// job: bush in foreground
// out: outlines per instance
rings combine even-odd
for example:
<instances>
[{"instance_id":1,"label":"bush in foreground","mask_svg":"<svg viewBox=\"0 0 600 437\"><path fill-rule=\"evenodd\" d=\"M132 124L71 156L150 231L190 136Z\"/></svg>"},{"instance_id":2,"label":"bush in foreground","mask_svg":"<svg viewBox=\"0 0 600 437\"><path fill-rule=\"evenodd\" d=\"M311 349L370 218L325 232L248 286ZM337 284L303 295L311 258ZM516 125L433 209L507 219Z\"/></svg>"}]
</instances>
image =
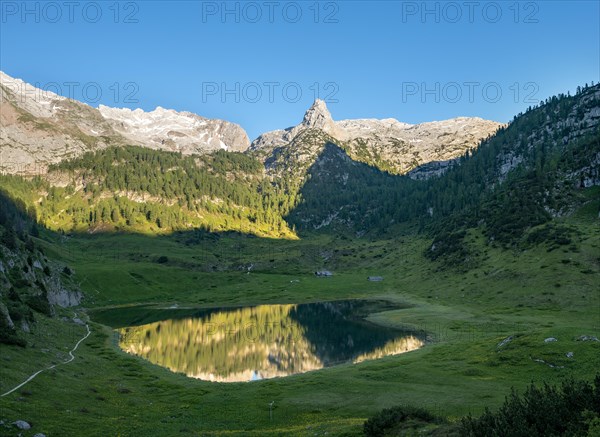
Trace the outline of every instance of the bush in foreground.
<instances>
[{"instance_id":1,"label":"bush in foreground","mask_svg":"<svg viewBox=\"0 0 600 437\"><path fill-rule=\"evenodd\" d=\"M418 428L431 423L436 423L440 421L426 409L410 406L398 406L383 410L365 422L363 429L365 436L372 437L382 437L390 435L398 435L403 430Z\"/></svg>"},{"instance_id":2,"label":"bush in foreground","mask_svg":"<svg viewBox=\"0 0 600 437\"><path fill-rule=\"evenodd\" d=\"M570 379L557 386L546 384L540 387L531 384L522 395L513 389L500 408L492 413L488 408L480 417L466 416L457 424L451 424L422 408L407 406L400 406L382 410L364 423L363 431L365 436L372 437L404 436L416 434L433 436L444 435L456 435L464 437L546 437L558 436L579 437L600 437L600 374L598 374L593 383Z\"/></svg>"},{"instance_id":3,"label":"bush in foreground","mask_svg":"<svg viewBox=\"0 0 600 437\"><path fill-rule=\"evenodd\" d=\"M497 436L525 437L544 436L584 436L593 435L598 430L597 423L600 416L600 374L598 374L593 384L586 381L568 380L559 387L544 384L541 388L531 384L521 396L514 389L496 413L486 410L478 419L468 416L461 421L461 435L470 437Z\"/></svg>"}]
</instances>

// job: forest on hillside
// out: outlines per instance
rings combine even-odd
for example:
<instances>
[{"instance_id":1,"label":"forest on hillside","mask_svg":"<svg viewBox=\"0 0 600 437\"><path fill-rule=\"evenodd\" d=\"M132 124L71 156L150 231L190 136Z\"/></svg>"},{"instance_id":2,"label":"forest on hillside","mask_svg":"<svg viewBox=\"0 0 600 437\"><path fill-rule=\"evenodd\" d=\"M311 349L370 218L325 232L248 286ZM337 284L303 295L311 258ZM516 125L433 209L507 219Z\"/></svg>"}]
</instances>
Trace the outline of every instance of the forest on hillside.
<instances>
[{"instance_id":1,"label":"forest on hillside","mask_svg":"<svg viewBox=\"0 0 600 437\"><path fill-rule=\"evenodd\" d=\"M190 156L133 146L108 148L51 166L47 176L27 179L14 176L0 175L0 183L7 195L20 202L38 223L50 229L64 232L93 230L161 233L197 228L212 232L233 231L262 236L290 238L318 230L370 236L393 235L406 224L433 235L440 251L429 254L433 258L452 250L467 229L483 224L484 231L490 240L508 246L522 236L523 230L549 221L553 211L560 211L582 199L578 194L585 181L598 178L597 156L600 149L600 125L597 119L585 116L600 105L600 85L580 88L577 94L555 96L517 116L494 136L482 142L478 148L462 157L442 177L416 181L406 176L392 175L373 166L352 161L341 146L329 143L306 173L273 177L266 174L260 161L246 154L221 151L201 156Z\"/></svg>"}]
</instances>

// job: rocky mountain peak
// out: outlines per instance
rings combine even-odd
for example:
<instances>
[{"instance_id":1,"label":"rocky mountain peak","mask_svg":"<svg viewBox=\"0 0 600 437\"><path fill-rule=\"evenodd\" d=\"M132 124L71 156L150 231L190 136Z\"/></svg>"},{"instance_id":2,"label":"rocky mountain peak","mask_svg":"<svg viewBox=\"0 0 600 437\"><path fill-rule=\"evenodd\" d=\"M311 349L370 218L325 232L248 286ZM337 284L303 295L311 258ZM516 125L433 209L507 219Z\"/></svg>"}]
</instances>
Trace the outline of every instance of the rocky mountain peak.
<instances>
[{"instance_id":1,"label":"rocky mountain peak","mask_svg":"<svg viewBox=\"0 0 600 437\"><path fill-rule=\"evenodd\" d=\"M34 86L0 71L0 172L31 175L45 172L49 164L78 156L87 151L96 151L110 146L135 145L161 150L181 152L185 155L208 153L215 150L245 151L250 143L247 133L238 125L224 120L210 119L188 112L180 112L158 106L155 110L147 112L141 109L113 108L102 105L96 108L75 100L69 99Z\"/></svg>"},{"instance_id":2,"label":"rocky mountain peak","mask_svg":"<svg viewBox=\"0 0 600 437\"><path fill-rule=\"evenodd\" d=\"M295 148L303 141L302 132L318 130L326 135L332 143L341 145L351 159L369 164L391 173L412 175L411 171L425 164L433 162L440 163L440 168L435 171L424 171L413 177L424 178L441 174L448 169L452 161L461 156L468 150L476 147L481 140L494 133L502 125L496 122L473 117L460 117L447 120L416 124L404 123L392 118L380 119L354 119L334 121L324 101L317 99L307 111L301 124L285 129L265 133L257 138L250 147L250 151L265 162L273 160L276 155L290 157L280 152L282 147ZM311 143L310 153L304 153L304 158L315 159L321 148ZM312 133L309 138L314 138Z\"/></svg>"},{"instance_id":3,"label":"rocky mountain peak","mask_svg":"<svg viewBox=\"0 0 600 437\"><path fill-rule=\"evenodd\" d=\"M305 127L313 128L317 128L325 130L333 125L333 120L325 102L320 99L316 99L311 107L306 111L302 124Z\"/></svg>"}]
</instances>

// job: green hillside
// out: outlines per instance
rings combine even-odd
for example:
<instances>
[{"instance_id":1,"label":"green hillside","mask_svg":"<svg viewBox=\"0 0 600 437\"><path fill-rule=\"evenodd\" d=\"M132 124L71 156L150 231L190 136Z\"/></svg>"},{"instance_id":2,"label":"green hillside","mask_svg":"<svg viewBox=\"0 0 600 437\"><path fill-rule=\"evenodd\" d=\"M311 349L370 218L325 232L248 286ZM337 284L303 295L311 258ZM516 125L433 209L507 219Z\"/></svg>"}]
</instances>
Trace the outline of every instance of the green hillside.
<instances>
[{"instance_id":1,"label":"green hillside","mask_svg":"<svg viewBox=\"0 0 600 437\"><path fill-rule=\"evenodd\" d=\"M372 165L351 160L341 145L315 131L293 143L300 151L319 150L311 163L288 172L297 150L283 145L271 173L254 157L222 151L203 156L187 156L135 147L110 148L53 166L45 177L0 176L0 356L2 361L1 396L38 370L55 365L15 392L0 398L0 433L15 434L11 422L25 420L32 424L29 434L76 436L88 428L98 435L240 435L361 435L370 429L390 435L481 435L482 430L498 429L521 400L510 392L514 388L533 404L568 412L574 435L594 435L600 411L590 410L598 385L590 385L600 367L600 231L600 135L599 126L600 86L586 88L574 96L558 96L520 116L439 178L421 181L386 173ZM420 333L426 346L411 352L284 377L248 383L220 384L186 377L121 350L117 330L147 347L144 353L151 357L153 344L169 341L164 362L177 371L187 370L185 359L204 364L204 357L186 347L201 328L190 322L158 323L176 310L184 317L202 308L281 304L286 311L294 304L367 298L395 303L392 307L370 310L365 319L385 327ZM83 291L82 303L66 308L49 302L58 290ZM564 384L571 397L546 389L527 389L530 383L560 384L572 378L585 382ZM271 358L255 345L234 350L252 362ZM69 350L87 334L86 323L91 331L66 365ZM265 308L254 312L279 321L285 318ZM539 419L531 407L521 417L528 424ZM313 272L324 269L334 272L331 278L318 278ZM220 362L227 362L226 347L219 343ZM247 311L242 308L226 316L227 321ZM381 283L366 280L373 275L382 276ZM183 343L178 333L192 333ZM290 313L294 322L305 316Z\"/></svg>"},{"instance_id":2,"label":"green hillside","mask_svg":"<svg viewBox=\"0 0 600 437\"><path fill-rule=\"evenodd\" d=\"M232 230L264 236L290 238L294 235L280 215L290 208L285 197L276 191L264 176L260 162L239 153L218 152L200 157L184 157L179 154L129 146L125 147L112 147L52 166L45 177L28 180L18 177L2 176L2 185L35 210L40 223L49 229L62 232L103 231L127 231L147 233L163 233L178 230L198 228L216 232Z\"/></svg>"}]
</instances>

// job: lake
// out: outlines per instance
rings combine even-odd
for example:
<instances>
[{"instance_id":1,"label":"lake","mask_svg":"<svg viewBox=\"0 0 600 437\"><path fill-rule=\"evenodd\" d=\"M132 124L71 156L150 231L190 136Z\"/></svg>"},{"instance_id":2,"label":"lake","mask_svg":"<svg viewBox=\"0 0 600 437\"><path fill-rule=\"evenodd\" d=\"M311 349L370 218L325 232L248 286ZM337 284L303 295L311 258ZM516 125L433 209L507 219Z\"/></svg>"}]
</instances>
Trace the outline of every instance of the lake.
<instances>
[{"instance_id":1,"label":"lake","mask_svg":"<svg viewBox=\"0 0 600 437\"><path fill-rule=\"evenodd\" d=\"M251 381L292 375L350 362L354 363L412 351L423 346L423 339L416 334L374 324L363 319L370 313L400 308L388 302L360 300L299 304L265 305L236 308L192 309L153 309L140 307L104 312L100 317L113 322L112 327L118 326L119 346L122 350L189 377L218 382L234 382Z\"/></svg>"}]
</instances>

